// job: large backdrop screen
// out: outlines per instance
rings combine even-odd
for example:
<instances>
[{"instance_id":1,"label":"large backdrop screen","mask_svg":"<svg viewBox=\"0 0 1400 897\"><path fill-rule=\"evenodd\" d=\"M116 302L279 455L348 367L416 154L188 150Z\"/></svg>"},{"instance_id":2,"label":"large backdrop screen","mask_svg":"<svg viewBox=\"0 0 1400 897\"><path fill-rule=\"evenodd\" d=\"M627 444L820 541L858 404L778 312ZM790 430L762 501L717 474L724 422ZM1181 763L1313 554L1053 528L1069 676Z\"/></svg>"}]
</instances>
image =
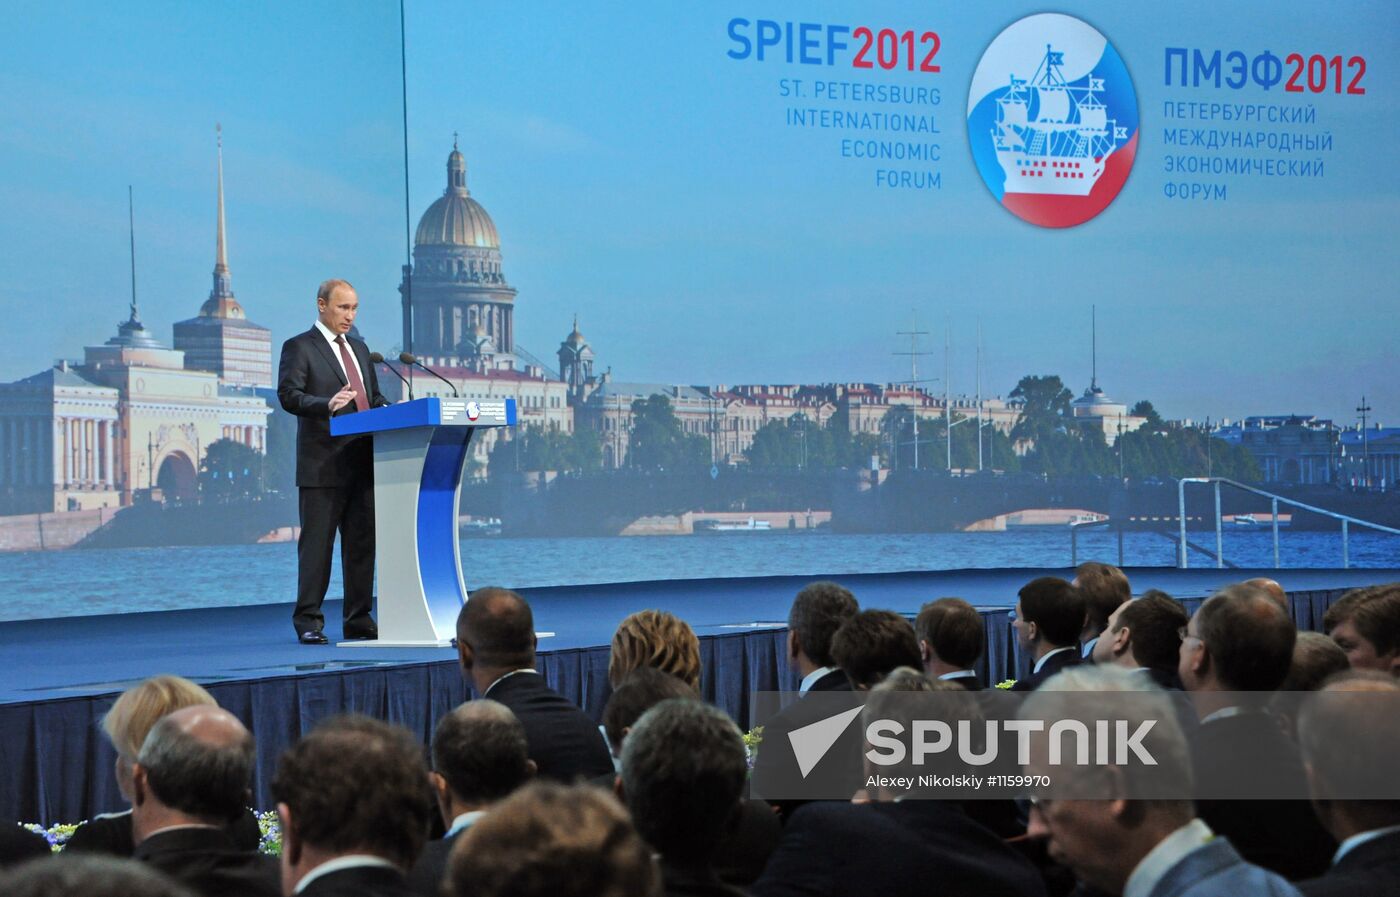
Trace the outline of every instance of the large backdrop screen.
<instances>
[{"instance_id":1,"label":"large backdrop screen","mask_svg":"<svg viewBox=\"0 0 1400 897\"><path fill-rule=\"evenodd\" d=\"M1269 495L1223 486L1219 519L1229 564L1272 565L1275 523L1283 566L1393 565L1400 537L1340 522L1289 501L1384 525L1400 525L1395 333L1400 332L1400 174L1385 161L1398 136L1400 7L1382 2L1125 4L1068 0L1052 10L1031 3L477 4L407 2L402 45L397 2L309 4L52 4L16 11L0 40L0 286L9 337L0 373L0 565L10 618L293 600L295 585L295 423L275 397L280 343L312 325L318 282L345 277L361 296L357 333L388 358L410 350L469 400L515 398L521 423L475 441L460 502L466 582L515 586L666 578L1068 564L1072 553L1135 565L1216 563L1212 487L1189 485L1182 547L1179 479L1224 477ZM416 395L448 394L449 386L418 371ZM383 366L377 373L391 400L406 391Z\"/></svg>"}]
</instances>

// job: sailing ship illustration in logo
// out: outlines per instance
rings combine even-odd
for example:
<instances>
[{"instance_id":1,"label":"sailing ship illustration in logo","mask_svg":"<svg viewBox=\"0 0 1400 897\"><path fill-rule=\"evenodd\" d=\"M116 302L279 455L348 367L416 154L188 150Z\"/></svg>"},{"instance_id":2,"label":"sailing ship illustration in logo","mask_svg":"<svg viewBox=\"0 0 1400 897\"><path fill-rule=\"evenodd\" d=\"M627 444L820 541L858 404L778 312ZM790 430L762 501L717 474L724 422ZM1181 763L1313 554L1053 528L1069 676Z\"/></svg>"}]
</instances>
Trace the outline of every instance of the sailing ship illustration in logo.
<instances>
[{"instance_id":1,"label":"sailing ship illustration in logo","mask_svg":"<svg viewBox=\"0 0 1400 897\"><path fill-rule=\"evenodd\" d=\"M1116 51L1096 29L1076 18L1060 14L1038 14L1013 23L991 43L978 66L969 95L969 138L979 173L1000 202L1024 220L1046 227L1070 227L1091 219L1105 209L1122 188L1135 156L1138 129L1136 98L1129 75Z\"/></svg>"}]
</instances>

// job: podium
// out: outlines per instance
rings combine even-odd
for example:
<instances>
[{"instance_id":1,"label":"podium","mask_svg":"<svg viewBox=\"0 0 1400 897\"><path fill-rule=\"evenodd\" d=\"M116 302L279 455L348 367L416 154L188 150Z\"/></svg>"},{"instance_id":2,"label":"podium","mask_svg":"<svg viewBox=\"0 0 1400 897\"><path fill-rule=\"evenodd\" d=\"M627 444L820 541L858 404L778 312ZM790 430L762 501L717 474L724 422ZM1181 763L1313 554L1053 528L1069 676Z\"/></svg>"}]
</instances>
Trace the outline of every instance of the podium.
<instances>
[{"instance_id":1,"label":"podium","mask_svg":"<svg viewBox=\"0 0 1400 897\"><path fill-rule=\"evenodd\" d=\"M472 437L481 428L513 426L517 419L516 401L511 398L479 400L429 397L335 417L329 422L332 436L370 434L373 440L378 640L340 641L339 647L446 647L455 633L456 618L468 595L461 571L457 516L462 478Z\"/></svg>"}]
</instances>

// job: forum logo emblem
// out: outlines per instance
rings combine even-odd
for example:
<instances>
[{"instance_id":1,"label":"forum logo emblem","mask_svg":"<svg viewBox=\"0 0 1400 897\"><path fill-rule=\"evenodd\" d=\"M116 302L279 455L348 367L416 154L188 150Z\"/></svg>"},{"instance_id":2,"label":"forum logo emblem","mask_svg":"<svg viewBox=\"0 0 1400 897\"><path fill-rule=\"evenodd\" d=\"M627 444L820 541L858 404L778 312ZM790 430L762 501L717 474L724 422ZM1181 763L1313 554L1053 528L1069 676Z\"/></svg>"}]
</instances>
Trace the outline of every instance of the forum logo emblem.
<instances>
[{"instance_id":1,"label":"forum logo emblem","mask_svg":"<svg viewBox=\"0 0 1400 897\"><path fill-rule=\"evenodd\" d=\"M1116 50L1098 30L1078 18L1056 13L1030 15L1011 24L992 41L976 67L969 91L967 117L971 153L982 179L999 202L1019 218L1042 227L1065 228L1081 224L1100 214L1122 190L1135 159L1139 127L1137 99L1127 68Z\"/></svg>"},{"instance_id":2,"label":"forum logo emblem","mask_svg":"<svg viewBox=\"0 0 1400 897\"><path fill-rule=\"evenodd\" d=\"M466 409L466 414L469 421L477 421L481 413L479 404L475 401L467 402Z\"/></svg>"}]
</instances>

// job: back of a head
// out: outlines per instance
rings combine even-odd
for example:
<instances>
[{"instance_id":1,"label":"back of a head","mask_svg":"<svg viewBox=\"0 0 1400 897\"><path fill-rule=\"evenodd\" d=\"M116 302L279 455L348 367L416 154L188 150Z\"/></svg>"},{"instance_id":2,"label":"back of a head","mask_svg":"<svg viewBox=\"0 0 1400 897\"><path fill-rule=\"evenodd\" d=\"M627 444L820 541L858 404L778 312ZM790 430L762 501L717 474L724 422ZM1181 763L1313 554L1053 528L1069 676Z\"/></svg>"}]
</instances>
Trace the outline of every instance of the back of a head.
<instances>
[{"instance_id":1,"label":"back of a head","mask_svg":"<svg viewBox=\"0 0 1400 897\"><path fill-rule=\"evenodd\" d=\"M202 687L187 679L172 675L161 675L146 680L122 693L103 717L102 727L119 755L129 760L135 759L151 729L159 719L178 709L200 705L217 706L214 698Z\"/></svg>"},{"instance_id":2,"label":"back of a head","mask_svg":"<svg viewBox=\"0 0 1400 897\"><path fill-rule=\"evenodd\" d=\"M1189 615L1181 603L1162 592L1153 590L1130 602L1119 613L1116 623L1117 629L1129 629L1132 654L1138 663L1150 669L1173 671L1177 668L1181 641L1180 630L1189 623Z\"/></svg>"},{"instance_id":3,"label":"back of a head","mask_svg":"<svg viewBox=\"0 0 1400 897\"><path fill-rule=\"evenodd\" d=\"M1225 588L1203 603L1196 613L1195 622L1197 633L1209 653L1217 681L1225 690L1264 692L1276 691L1286 678L1291 665L1297 632L1293 622L1262 588L1239 583Z\"/></svg>"},{"instance_id":4,"label":"back of a head","mask_svg":"<svg viewBox=\"0 0 1400 897\"><path fill-rule=\"evenodd\" d=\"M747 775L747 755L739 729L722 711L696 700L672 699L661 702L641 716L622 746L621 773L625 798L639 832L667 860L684 865L709 863L737 809Z\"/></svg>"},{"instance_id":5,"label":"back of a head","mask_svg":"<svg viewBox=\"0 0 1400 897\"><path fill-rule=\"evenodd\" d=\"M333 854L367 853L382 857L405 868L415 861L426 839L431 807L421 747L408 731L364 716L350 715L328 719L282 754L271 788L274 798L289 807L297 833L303 842Z\"/></svg>"},{"instance_id":6,"label":"back of a head","mask_svg":"<svg viewBox=\"0 0 1400 897\"><path fill-rule=\"evenodd\" d=\"M795 597L788 618L789 629L795 634L804 653L818 668L837 665L831 654L832 639L843 624L859 612L858 602L849 590L835 582L821 581L806 585Z\"/></svg>"},{"instance_id":7,"label":"back of a head","mask_svg":"<svg viewBox=\"0 0 1400 897\"><path fill-rule=\"evenodd\" d=\"M0 874L0 893L8 897L162 897L196 897L191 891L165 874L137 860L112 857L101 854L75 854L58 857L50 857L33 860Z\"/></svg>"},{"instance_id":8,"label":"back of a head","mask_svg":"<svg viewBox=\"0 0 1400 897\"><path fill-rule=\"evenodd\" d=\"M1104 629L1111 614L1121 605L1132 598L1131 586L1127 577L1118 567L1100 562L1085 562L1077 567L1073 585L1079 590L1085 604L1086 620L1085 627L1096 635Z\"/></svg>"},{"instance_id":9,"label":"back of a head","mask_svg":"<svg viewBox=\"0 0 1400 897\"><path fill-rule=\"evenodd\" d=\"M457 623L458 638L471 647L475 665L488 668L519 669L533 667L535 660L535 637L533 617L530 606L520 594L510 590L494 586L481 588L472 593L460 612Z\"/></svg>"},{"instance_id":10,"label":"back of a head","mask_svg":"<svg viewBox=\"0 0 1400 897\"><path fill-rule=\"evenodd\" d=\"M1291 608L1290 599L1280 583L1272 579L1260 577L1245 581L1246 585L1255 586L1262 590L1287 614L1291 614Z\"/></svg>"},{"instance_id":11,"label":"back of a head","mask_svg":"<svg viewBox=\"0 0 1400 897\"><path fill-rule=\"evenodd\" d=\"M1394 677L1375 671L1355 671L1338 675L1304 702L1298 725L1299 744L1304 760L1313 773L1315 798L1355 801L1371 820L1371 828L1400 824L1400 800L1372 798L1383 792L1388 799L1395 794L1394 780L1395 750L1400 741L1400 684Z\"/></svg>"},{"instance_id":12,"label":"back of a head","mask_svg":"<svg viewBox=\"0 0 1400 897\"><path fill-rule=\"evenodd\" d=\"M1076 645L1084 625L1086 611L1084 597L1071 583L1061 578L1047 576L1032 580L1018 592L1022 618L1028 623L1035 623L1044 642L1056 647Z\"/></svg>"},{"instance_id":13,"label":"back of a head","mask_svg":"<svg viewBox=\"0 0 1400 897\"><path fill-rule=\"evenodd\" d=\"M642 667L627 674L609 698L603 714L603 727L609 742L616 752L623 742L624 730L629 729L649 709L662 701L670 699L687 699L698 700L699 696L695 689L673 675L648 667Z\"/></svg>"},{"instance_id":14,"label":"back of a head","mask_svg":"<svg viewBox=\"0 0 1400 897\"><path fill-rule=\"evenodd\" d=\"M448 897L657 897L660 893L660 877L649 848L636 831L622 807L606 791L585 785L568 786L538 781L518 790L462 834L452 850L443 892Z\"/></svg>"},{"instance_id":15,"label":"back of a head","mask_svg":"<svg viewBox=\"0 0 1400 897\"><path fill-rule=\"evenodd\" d=\"M255 757L253 737L237 718L220 708L199 706L180 709L164 717L153 726L136 760L146 772L146 780L155 798L167 807L210 824L226 824L245 814Z\"/></svg>"},{"instance_id":16,"label":"back of a head","mask_svg":"<svg viewBox=\"0 0 1400 897\"><path fill-rule=\"evenodd\" d=\"M701 665L698 639L689 625L669 612L658 610L643 610L629 615L619 625L612 638L608 672L610 683L615 689L629 672L644 667L651 667L676 676L697 690L700 686Z\"/></svg>"},{"instance_id":17,"label":"back of a head","mask_svg":"<svg viewBox=\"0 0 1400 897\"><path fill-rule=\"evenodd\" d=\"M919 668L922 662L913 627L905 618L896 612L885 610L866 610L858 613L844 624L837 632L832 641L832 657L856 687L868 687L877 683L892 670L901 666Z\"/></svg>"},{"instance_id":18,"label":"back of a head","mask_svg":"<svg viewBox=\"0 0 1400 897\"><path fill-rule=\"evenodd\" d=\"M1317 691L1329 677L1350 669L1345 652L1329 637L1319 632L1303 631L1297 633L1289 673L1279 690L1287 692Z\"/></svg>"},{"instance_id":19,"label":"back of a head","mask_svg":"<svg viewBox=\"0 0 1400 897\"><path fill-rule=\"evenodd\" d=\"M1020 718L1052 722L1075 720L1086 722L1088 731L1095 731L1094 720L1110 719L1120 732L1145 732L1138 742L1155 763L1132 762L1133 754L1119 748L1114 760L1117 766L1125 763L1121 787L1110 779L1097 776L1092 765L1081 768L1074 763L1066 763L1052 779L1051 788L1064 788L1061 795L1079 797L1127 797L1140 800L1160 801L1169 806L1168 811L1183 824L1192 814L1191 794L1193 778L1190 746L1180 724L1178 710L1168 694L1145 677L1116 666L1082 665L1068 668L1051 677L1021 705ZM1099 790L1109 788L1126 787L1127 794Z\"/></svg>"},{"instance_id":20,"label":"back of a head","mask_svg":"<svg viewBox=\"0 0 1400 897\"><path fill-rule=\"evenodd\" d=\"M459 800L472 804L490 803L503 798L525 783L531 775L526 734L523 725L507 706L488 699L477 699L463 704L442 718L435 729L431 746L433 767Z\"/></svg>"},{"instance_id":21,"label":"back of a head","mask_svg":"<svg viewBox=\"0 0 1400 897\"><path fill-rule=\"evenodd\" d=\"M972 667L981 655L985 642L985 625L981 616L972 605L960 598L946 597L926 604L921 608L914 625L916 637L926 643L937 658L945 663L964 669Z\"/></svg>"}]
</instances>

